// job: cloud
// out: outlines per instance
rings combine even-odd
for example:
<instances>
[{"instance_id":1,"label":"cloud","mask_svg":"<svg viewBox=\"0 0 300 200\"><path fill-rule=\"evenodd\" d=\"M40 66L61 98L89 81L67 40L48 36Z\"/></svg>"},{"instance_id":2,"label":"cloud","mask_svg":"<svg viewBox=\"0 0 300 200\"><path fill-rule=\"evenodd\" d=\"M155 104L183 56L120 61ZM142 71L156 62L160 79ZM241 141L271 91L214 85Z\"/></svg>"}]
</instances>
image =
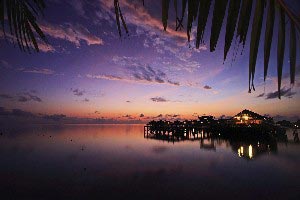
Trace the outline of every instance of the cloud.
<instances>
[{"instance_id":1,"label":"cloud","mask_svg":"<svg viewBox=\"0 0 300 200\"><path fill-rule=\"evenodd\" d=\"M39 26L44 33L45 34L57 39L60 39L68 41L74 44L78 47L80 47L82 42L84 42L88 45L103 45L104 43L102 39L90 33L90 31L86 28L79 24L77 24L73 25L69 23L61 25L56 25L47 23L43 23Z\"/></svg>"},{"instance_id":2,"label":"cloud","mask_svg":"<svg viewBox=\"0 0 300 200\"><path fill-rule=\"evenodd\" d=\"M21 117L32 117L35 115L33 113L21 110L22 109L12 109L11 114L11 115Z\"/></svg>"},{"instance_id":3,"label":"cloud","mask_svg":"<svg viewBox=\"0 0 300 200\"><path fill-rule=\"evenodd\" d=\"M91 101L87 98L86 98L82 101L84 102L88 102Z\"/></svg>"},{"instance_id":4,"label":"cloud","mask_svg":"<svg viewBox=\"0 0 300 200\"><path fill-rule=\"evenodd\" d=\"M131 101L127 100L126 103L131 103Z\"/></svg>"},{"instance_id":5,"label":"cloud","mask_svg":"<svg viewBox=\"0 0 300 200\"><path fill-rule=\"evenodd\" d=\"M56 51L54 47L52 45L44 43L40 38L36 38L36 41L40 51L41 52L47 53L48 52L54 52ZM17 40L17 38L9 33L6 33L6 37L4 38L4 35L2 30L0 30L0 39L6 39L8 41L14 44ZM29 48L34 51L35 51L34 47L31 45L29 45Z\"/></svg>"},{"instance_id":6,"label":"cloud","mask_svg":"<svg viewBox=\"0 0 300 200\"><path fill-rule=\"evenodd\" d=\"M164 99L166 98L160 97L154 97L149 99L154 102L166 102L169 100Z\"/></svg>"},{"instance_id":7,"label":"cloud","mask_svg":"<svg viewBox=\"0 0 300 200\"><path fill-rule=\"evenodd\" d=\"M163 28L161 20L159 18L155 18L151 16L147 10L139 3L134 3L130 1L120 1L120 6L124 14L125 13L126 13L125 18L126 16L126 21L127 25L131 24L142 28L147 31L153 31L163 33ZM185 33L186 32L177 31L176 32L174 28L169 27L165 32L167 33L165 34L160 34L166 37L171 37L182 38L186 39L187 37ZM109 0L101 0L101 7L107 11L111 13L113 13L112 12L114 8L113 3Z\"/></svg>"},{"instance_id":8,"label":"cloud","mask_svg":"<svg viewBox=\"0 0 300 200\"><path fill-rule=\"evenodd\" d=\"M164 116L161 114L158 115L154 118L160 118Z\"/></svg>"},{"instance_id":9,"label":"cloud","mask_svg":"<svg viewBox=\"0 0 300 200\"><path fill-rule=\"evenodd\" d=\"M264 93L262 93L258 95L257 98L262 97L266 94Z\"/></svg>"},{"instance_id":10,"label":"cloud","mask_svg":"<svg viewBox=\"0 0 300 200\"><path fill-rule=\"evenodd\" d=\"M100 111L96 111L93 113L97 114L100 114Z\"/></svg>"},{"instance_id":11,"label":"cloud","mask_svg":"<svg viewBox=\"0 0 300 200\"><path fill-rule=\"evenodd\" d=\"M120 80L130 82L146 83L153 84L153 83L158 84L166 84L174 86L180 86L179 82L172 81L168 78L166 73L159 69L156 69L147 64L143 64L138 58L125 56L113 56L112 60L114 64L120 66L124 66L126 70L126 74L130 73L130 77L124 77L109 75L100 75L96 76L88 75L88 77L94 77L111 80Z\"/></svg>"},{"instance_id":12,"label":"cloud","mask_svg":"<svg viewBox=\"0 0 300 200\"><path fill-rule=\"evenodd\" d=\"M16 70L26 73L33 73L38 74L51 75L55 74L55 71L52 70L47 68L38 68L35 67L31 68L19 68Z\"/></svg>"},{"instance_id":13,"label":"cloud","mask_svg":"<svg viewBox=\"0 0 300 200\"><path fill-rule=\"evenodd\" d=\"M168 80L167 82L171 84L171 85L180 86L180 83L178 82L176 82Z\"/></svg>"},{"instance_id":14,"label":"cloud","mask_svg":"<svg viewBox=\"0 0 300 200\"><path fill-rule=\"evenodd\" d=\"M0 94L0 98L5 99L13 99L14 97L10 95L6 94Z\"/></svg>"},{"instance_id":15,"label":"cloud","mask_svg":"<svg viewBox=\"0 0 300 200\"><path fill-rule=\"evenodd\" d=\"M55 48L51 45L50 44L46 44L40 41L36 42L38 43L39 50L42 52L48 53L49 52L56 52Z\"/></svg>"},{"instance_id":16,"label":"cloud","mask_svg":"<svg viewBox=\"0 0 300 200\"><path fill-rule=\"evenodd\" d=\"M51 115L45 115L44 118L49 120L58 121L62 120L62 119L66 118L66 115L62 114L55 114Z\"/></svg>"},{"instance_id":17,"label":"cloud","mask_svg":"<svg viewBox=\"0 0 300 200\"><path fill-rule=\"evenodd\" d=\"M154 50L159 54L158 59L160 56L172 58L168 67L174 70L186 71L192 73L200 69L200 63L192 60L192 56L196 53L207 50L207 45L201 45L199 49L189 47L192 42L193 44L195 39L196 30L193 32L190 44L187 43L187 36L185 31L175 31L175 23L171 20L166 31L163 31L163 26L159 15L154 15L146 9L139 3L126 0L120 2L120 6L125 16L127 25L133 26L136 31L130 34L140 38L144 38L141 44L146 48L150 48ZM108 0L101 0L100 2L101 8L110 13L113 13L114 8L112 3ZM175 85L179 85L177 81ZM165 82L169 82L166 79Z\"/></svg>"},{"instance_id":18,"label":"cloud","mask_svg":"<svg viewBox=\"0 0 300 200\"><path fill-rule=\"evenodd\" d=\"M202 88L207 89L212 89L212 87L207 85L206 85Z\"/></svg>"},{"instance_id":19,"label":"cloud","mask_svg":"<svg viewBox=\"0 0 300 200\"><path fill-rule=\"evenodd\" d=\"M17 96L17 101L22 102L30 102L28 101L42 102L42 99L39 97L30 92L26 92L22 93L18 95Z\"/></svg>"},{"instance_id":20,"label":"cloud","mask_svg":"<svg viewBox=\"0 0 300 200\"><path fill-rule=\"evenodd\" d=\"M0 116L5 116L10 115L10 112L5 109L4 107L0 107Z\"/></svg>"},{"instance_id":21,"label":"cloud","mask_svg":"<svg viewBox=\"0 0 300 200\"><path fill-rule=\"evenodd\" d=\"M80 16L85 17L86 13L84 9L83 1L84 2L85 1L72 0L67 1L68 4L73 7Z\"/></svg>"},{"instance_id":22,"label":"cloud","mask_svg":"<svg viewBox=\"0 0 300 200\"><path fill-rule=\"evenodd\" d=\"M133 66L129 68L129 70L134 78L135 80L145 82L155 83L162 84L162 83L171 85L175 86L179 86L180 85L179 82L175 82L170 80L168 80L166 73L158 69L158 70L155 69L149 65L141 65L139 66Z\"/></svg>"},{"instance_id":23,"label":"cloud","mask_svg":"<svg viewBox=\"0 0 300 200\"><path fill-rule=\"evenodd\" d=\"M0 60L0 67L12 70L19 72L28 73L40 74L49 75L54 75L54 74L58 75L60 74L56 74L54 70L44 67L21 67L17 68L12 66L7 62L2 60ZM61 73L60 75L62 75Z\"/></svg>"},{"instance_id":24,"label":"cloud","mask_svg":"<svg viewBox=\"0 0 300 200\"><path fill-rule=\"evenodd\" d=\"M12 67L8 62L4 60L0 60L0 68L11 69Z\"/></svg>"},{"instance_id":25,"label":"cloud","mask_svg":"<svg viewBox=\"0 0 300 200\"><path fill-rule=\"evenodd\" d=\"M85 92L84 90L81 90L77 88L78 89L72 89L71 87L71 90L75 96L82 96L86 93Z\"/></svg>"},{"instance_id":26,"label":"cloud","mask_svg":"<svg viewBox=\"0 0 300 200\"><path fill-rule=\"evenodd\" d=\"M51 115L43 114L35 114L31 112L26 111L19 109L13 109L9 110L2 107L0 107L0 116L4 116L19 117L17 118L22 117L27 119L25 120L35 120L39 119L40 120L47 119L45 120L59 121L67 117L63 114L55 114ZM11 120L11 118L8 119ZM43 121L39 121L41 122Z\"/></svg>"},{"instance_id":27,"label":"cloud","mask_svg":"<svg viewBox=\"0 0 300 200\"><path fill-rule=\"evenodd\" d=\"M118 120L114 118L107 118L103 117L97 118L87 118L73 117L67 116L63 114L37 114L19 109L7 109L3 107L0 107L0 121L1 125L15 126L20 124L23 125L27 125L30 121L30 123L41 124L50 124L57 123L80 124L84 123L89 124L120 124L137 123L141 124L146 122L139 119L135 120L135 118L129 115L127 115L127 119Z\"/></svg>"},{"instance_id":28,"label":"cloud","mask_svg":"<svg viewBox=\"0 0 300 200\"><path fill-rule=\"evenodd\" d=\"M22 103L32 101L38 102L42 102L42 99L36 95L37 92L33 90L32 90L28 92L23 92L16 95L15 96L7 94L0 94L0 98L8 100L22 102Z\"/></svg>"},{"instance_id":29,"label":"cloud","mask_svg":"<svg viewBox=\"0 0 300 200\"><path fill-rule=\"evenodd\" d=\"M87 74L86 77L89 78L97 79L112 80L126 80L121 77L112 75L95 75Z\"/></svg>"},{"instance_id":30,"label":"cloud","mask_svg":"<svg viewBox=\"0 0 300 200\"><path fill-rule=\"evenodd\" d=\"M30 100L26 97L24 96L19 96L18 99L19 102L26 102Z\"/></svg>"},{"instance_id":31,"label":"cloud","mask_svg":"<svg viewBox=\"0 0 300 200\"><path fill-rule=\"evenodd\" d=\"M228 119L232 118L232 116L224 115L224 114L218 117L220 118L217 119Z\"/></svg>"},{"instance_id":32,"label":"cloud","mask_svg":"<svg viewBox=\"0 0 300 200\"><path fill-rule=\"evenodd\" d=\"M177 86L181 85L177 82L173 82L169 81L166 82L158 77L153 80L151 78L147 79L144 77L137 74L133 74L133 79L119 76L111 75L102 75L104 74L97 75L87 74L86 76L87 78L96 79L100 79L114 81L120 81L130 83L147 84L165 84L173 86Z\"/></svg>"},{"instance_id":33,"label":"cloud","mask_svg":"<svg viewBox=\"0 0 300 200\"><path fill-rule=\"evenodd\" d=\"M121 117L126 118L129 120L132 120L137 119L133 116L128 114Z\"/></svg>"},{"instance_id":34,"label":"cloud","mask_svg":"<svg viewBox=\"0 0 300 200\"><path fill-rule=\"evenodd\" d=\"M292 93L291 88L285 88L285 87L281 89L281 96L283 97L292 98L296 93L297 92L293 92ZM266 95L266 99L273 99L278 98L278 91L273 91L275 92L271 92Z\"/></svg>"}]
</instances>

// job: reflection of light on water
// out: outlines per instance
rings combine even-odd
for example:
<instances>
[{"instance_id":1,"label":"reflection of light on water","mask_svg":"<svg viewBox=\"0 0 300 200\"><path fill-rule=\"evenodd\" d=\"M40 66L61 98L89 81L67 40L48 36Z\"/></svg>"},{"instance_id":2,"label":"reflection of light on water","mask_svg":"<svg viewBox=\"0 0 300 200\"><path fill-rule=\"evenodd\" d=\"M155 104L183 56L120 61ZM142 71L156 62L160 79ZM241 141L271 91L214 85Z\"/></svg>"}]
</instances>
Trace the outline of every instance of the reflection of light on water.
<instances>
[{"instance_id":1,"label":"reflection of light on water","mask_svg":"<svg viewBox=\"0 0 300 200\"><path fill-rule=\"evenodd\" d=\"M253 157L253 149L252 145L249 145L248 151L248 155L251 160ZM238 156L240 157L244 156L244 150L243 146L240 146L238 149ZM247 154L247 149L245 153Z\"/></svg>"},{"instance_id":2,"label":"reflection of light on water","mask_svg":"<svg viewBox=\"0 0 300 200\"><path fill-rule=\"evenodd\" d=\"M238 150L238 155L239 157L243 156L243 146L241 146Z\"/></svg>"},{"instance_id":3,"label":"reflection of light on water","mask_svg":"<svg viewBox=\"0 0 300 200\"><path fill-rule=\"evenodd\" d=\"M252 146L253 145L249 145L249 158L251 159L253 157Z\"/></svg>"}]
</instances>

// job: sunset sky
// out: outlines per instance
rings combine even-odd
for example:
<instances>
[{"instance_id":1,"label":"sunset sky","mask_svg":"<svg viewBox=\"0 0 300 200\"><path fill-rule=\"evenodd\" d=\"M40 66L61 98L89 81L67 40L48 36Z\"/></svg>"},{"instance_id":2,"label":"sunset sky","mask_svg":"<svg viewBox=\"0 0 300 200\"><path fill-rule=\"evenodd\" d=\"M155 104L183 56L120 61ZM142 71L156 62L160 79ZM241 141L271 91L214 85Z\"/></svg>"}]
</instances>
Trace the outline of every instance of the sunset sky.
<instances>
[{"instance_id":1,"label":"sunset sky","mask_svg":"<svg viewBox=\"0 0 300 200\"><path fill-rule=\"evenodd\" d=\"M256 66L255 83L256 91L248 94L249 33L242 55L242 44L239 48L236 58L232 63L237 46L234 40L226 60L223 65L223 53L226 22L224 24L215 53L209 51L209 44L211 12L204 37L206 43L196 50L194 39L188 44L185 30L178 32L174 31L175 18L172 3L170 7L169 26L165 33L161 21L161 1L145 1L145 6L139 1L120 0L120 6L125 17L129 30L128 36L123 32L122 38L119 37L113 9L113 1L109 0L90 1L66 1L52 0L46 2L47 7L44 16L39 19L39 23L49 42L49 46L39 41L41 52L28 54L20 51L18 47L9 40L4 40L2 32L0 43L0 113L15 109L37 114L41 113L47 115L63 114L70 117L87 118L98 118L120 120L144 120L164 118L194 119L197 115L208 114L218 117L222 115L231 116L246 108L261 114L268 114L272 116L283 116L293 119L300 118L300 56L297 57L296 84L291 88L289 81L289 46L286 47L283 71L283 96L280 101L277 97L277 74L276 70L277 62L277 25L275 25L269 69L267 82L263 82L263 43L261 43ZM289 45L289 25L287 25L286 42ZM300 8L296 1L292 1L294 10ZM265 32L263 28L261 40L263 41Z\"/></svg>"}]
</instances>

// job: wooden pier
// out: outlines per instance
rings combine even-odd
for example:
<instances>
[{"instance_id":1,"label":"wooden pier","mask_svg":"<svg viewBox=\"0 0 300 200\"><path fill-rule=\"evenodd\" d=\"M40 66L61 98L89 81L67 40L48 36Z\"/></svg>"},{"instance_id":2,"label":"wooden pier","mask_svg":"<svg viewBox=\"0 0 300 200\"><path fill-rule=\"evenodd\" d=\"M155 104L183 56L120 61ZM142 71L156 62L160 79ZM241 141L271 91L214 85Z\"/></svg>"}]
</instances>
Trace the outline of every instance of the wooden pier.
<instances>
[{"instance_id":1,"label":"wooden pier","mask_svg":"<svg viewBox=\"0 0 300 200\"><path fill-rule=\"evenodd\" d=\"M163 140L175 142L186 140L198 140L202 139L209 138L211 137L211 133L206 127L186 126L179 126L175 125L167 126L159 126L147 125L145 126L144 127L144 136L145 138L149 138Z\"/></svg>"},{"instance_id":2,"label":"wooden pier","mask_svg":"<svg viewBox=\"0 0 300 200\"><path fill-rule=\"evenodd\" d=\"M144 137L147 138L170 141L175 142L187 140L199 140L209 138L234 139L252 139L269 140L272 138L278 138L282 137L286 138L285 130L274 126L266 125L234 125L222 124L217 122L207 123L202 123L196 120L192 121L176 121L172 122L159 120L161 121L152 121L144 126Z\"/></svg>"}]
</instances>

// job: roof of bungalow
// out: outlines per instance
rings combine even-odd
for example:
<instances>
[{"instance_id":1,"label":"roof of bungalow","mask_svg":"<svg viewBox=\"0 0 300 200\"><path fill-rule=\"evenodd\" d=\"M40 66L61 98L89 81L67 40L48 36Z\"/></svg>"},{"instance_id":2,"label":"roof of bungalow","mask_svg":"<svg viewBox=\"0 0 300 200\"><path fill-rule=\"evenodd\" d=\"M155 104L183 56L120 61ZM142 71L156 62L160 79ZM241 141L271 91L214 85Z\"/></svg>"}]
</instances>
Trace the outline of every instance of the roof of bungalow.
<instances>
[{"instance_id":1,"label":"roof of bungalow","mask_svg":"<svg viewBox=\"0 0 300 200\"><path fill-rule=\"evenodd\" d=\"M264 118L265 117L249 110L245 109L239 113L233 117L235 117L245 115L249 116L255 119L259 119L263 120Z\"/></svg>"}]
</instances>

